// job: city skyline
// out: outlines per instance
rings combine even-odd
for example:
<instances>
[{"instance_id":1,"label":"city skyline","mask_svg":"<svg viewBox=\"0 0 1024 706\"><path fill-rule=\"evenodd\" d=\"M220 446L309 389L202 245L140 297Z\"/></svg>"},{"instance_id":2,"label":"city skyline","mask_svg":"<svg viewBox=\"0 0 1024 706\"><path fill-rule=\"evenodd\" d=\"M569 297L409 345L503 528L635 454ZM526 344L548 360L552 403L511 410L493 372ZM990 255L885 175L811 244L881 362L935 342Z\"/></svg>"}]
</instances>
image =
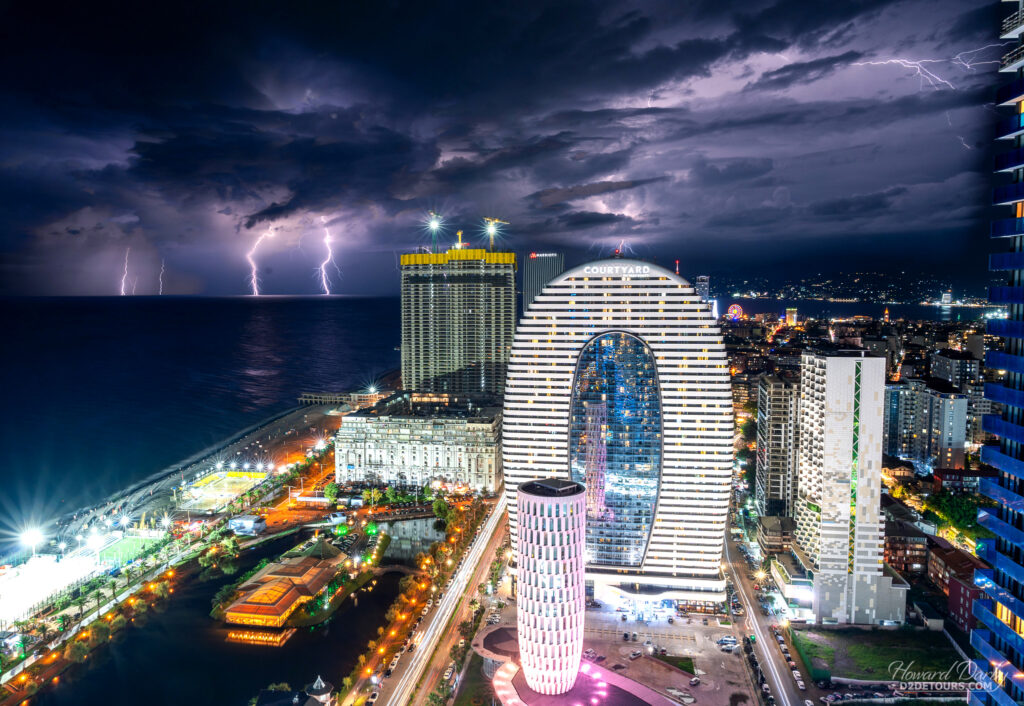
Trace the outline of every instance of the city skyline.
<instances>
[{"instance_id":1,"label":"city skyline","mask_svg":"<svg viewBox=\"0 0 1024 706\"><path fill-rule=\"evenodd\" d=\"M120 13L69 7L58 14L11 8L4 20L20 30L1 51L18 68L0 86L7 108L0 174L8 227L0 242L1 294L238 294L397 293L391 277L398 256L429 244L429 213L441 215L446 246L460 228L473 246L485 242L484 216L508 220L501 250L565 252L569 265L607 255L616 247L666 266L681 258L684 274L773 269L789 274L825 260L874 262L881 251L896 269L911 261L979 280L985 277L983 259L962 256L984 245L995 64L1004 47L993 39L999 7L899 0L824 4L811 12L794 0L767 0L735 6L711 3L606 7L595 13L588 5L452 6L441 11L409 9L397 16L374 6L343 14L321 6L286 15L258 6L221 5L196 24L186 13L161 15L142 7Z\"/></svg>"}]
</instances>

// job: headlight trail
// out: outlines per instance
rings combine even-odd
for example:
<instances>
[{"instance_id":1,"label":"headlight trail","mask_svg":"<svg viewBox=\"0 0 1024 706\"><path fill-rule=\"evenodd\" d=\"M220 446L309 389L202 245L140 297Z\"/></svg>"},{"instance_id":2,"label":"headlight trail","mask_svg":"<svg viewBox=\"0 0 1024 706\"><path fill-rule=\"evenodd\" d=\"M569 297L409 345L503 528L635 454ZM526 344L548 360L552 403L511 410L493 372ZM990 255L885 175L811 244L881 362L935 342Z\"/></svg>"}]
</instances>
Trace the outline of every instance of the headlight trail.
<instances>
[{"instance_id":1,"label":"headlight trail","mask_svg":"<svg viewBox=\"0 0 1024 706\"><path fill-rule=\"evenodd\" d=\"M259 236L254 243L252 247L248 252L246 257L251 269L250 283L252 295L257 296L260 294L259 289L258 268L254 256L261 242L266 238L273 237L273 231L267 231Z\"/></svg>"}]
</instances>

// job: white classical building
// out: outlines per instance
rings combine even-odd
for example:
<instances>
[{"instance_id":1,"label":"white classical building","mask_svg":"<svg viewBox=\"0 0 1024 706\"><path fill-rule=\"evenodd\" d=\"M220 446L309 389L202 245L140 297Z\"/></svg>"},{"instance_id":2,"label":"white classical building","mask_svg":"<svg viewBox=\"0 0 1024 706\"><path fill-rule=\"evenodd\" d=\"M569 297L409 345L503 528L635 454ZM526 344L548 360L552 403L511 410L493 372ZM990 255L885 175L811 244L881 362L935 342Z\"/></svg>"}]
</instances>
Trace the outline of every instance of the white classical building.
<instances>
[{"instance_id":1,"label":"white classical building","mask_svg":"<svg viewBox=\"0 0 1024 706\"><path fill-rule=\"evenodd\" d=\"M722 337L708 305L687 281L663 268L636 260L610 259L576 267L553 279L532 302L516 329L506 384L503 433L504 474L513 539L518 531L514 497L519 483L550 474L581 482L587 487L587 579L603 589L651 600L667 598L702 604L723 601L725 584L720 569L727 518L733 458L733 419L728 364Z\"/></svg>"},{"instance_id":2,"label":"white classical building","mask_svg":"<svg viewBox=\"0 0 1024 706\"><path fill-rule=\"evenodd\" d=\"M520 660L528 686L537 693L548 695L562 694L572 688L579 672L584 632L585 608L584 545L586 515L586 499L584 487L578 483L562 479L551 478L520 483L516 502L519 530L516 545L518 574L517 627Z\"/></svg>"},{"instance_id":3,"label":"white classical building","mask_svg":"<svg viewBox=\"0 0 1024 706\"><path fill-rule=\"evenodd\" d=\"M400 392L373 406L344 416L335 439L336 482L355 482L387 485L420 486L436 482L451 487L463 487L471 490L492 493L497 491L501 483L500 429L502 412L493 400L440 393Z\"/></svg>"},{"instance_id":4,"label":"white classical building","mask_svg":"<svg viewBox=\"0 0 1024 706\"><path fill-rule=\"evenodd\" d=\"M884 564L884 523L880 516L885 358L873 356L864 350L805 351L801 359L798 494L795 508L797 557L814 579L813 608L816 621L823 623L878 624L884 622L903 622L908 585Z\"/></svg>"}]
</instances>

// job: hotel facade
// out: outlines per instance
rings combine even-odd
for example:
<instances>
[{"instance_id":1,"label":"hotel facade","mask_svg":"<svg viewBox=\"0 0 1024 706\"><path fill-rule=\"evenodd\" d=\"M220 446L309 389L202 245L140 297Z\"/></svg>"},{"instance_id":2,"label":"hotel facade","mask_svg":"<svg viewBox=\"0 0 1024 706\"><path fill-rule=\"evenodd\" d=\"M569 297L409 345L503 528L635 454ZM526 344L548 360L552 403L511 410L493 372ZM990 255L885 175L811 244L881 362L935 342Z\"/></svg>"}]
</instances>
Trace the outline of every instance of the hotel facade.
<instances>
[{"instance_id":1,"label":"hotel facade","mask_svg":"<svg viewBox=\"0 0 1024 706\"><path fill-rule=\"evenodd\" d=\"M503 462L513 542L517 534L516 491L520 483L548 475L574 480L586 486L586 562L588 583L629 597L678 600L702 605L725 600L721 565L732 472L734 426L727 358L720 332L708 306L687 281L660 267L636 260L610 259L576 267L553 279L535 298L516 329L506 383L503 432Z\"/></svg>"}]
</instances>

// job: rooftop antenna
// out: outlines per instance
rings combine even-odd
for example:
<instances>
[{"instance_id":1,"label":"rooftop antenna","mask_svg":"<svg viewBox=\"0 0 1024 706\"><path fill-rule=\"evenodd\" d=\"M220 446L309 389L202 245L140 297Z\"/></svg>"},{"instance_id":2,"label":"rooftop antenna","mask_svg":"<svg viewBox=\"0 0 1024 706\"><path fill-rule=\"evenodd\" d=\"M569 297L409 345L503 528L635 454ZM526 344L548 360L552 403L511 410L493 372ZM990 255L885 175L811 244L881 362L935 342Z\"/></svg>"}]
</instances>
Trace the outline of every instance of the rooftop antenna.
<instances>
[{"instance_id":1,"label":"rooftop antenna","mask_svg":"<svg viewBox=\"0 0 1024 706\"><path fill-rule=\"evenodd\" d=\"M489 217L485 217L484 220L486 224L486 232L489 238L489 248L490 252L494 252L494 240L495 236L498 232L498 224L509 225L509 222L500 219Z\"/></svg>"},{"instance_id":2,"label":"rooftop antenna","mask_svg":"<svg viewBox=\"0 0 1024 706\"><path fill-rule=\"evenodd\" d=\"M675 259L675 273L678 277L679 273L679 259Z\"/></svg>"}]
</instances>

